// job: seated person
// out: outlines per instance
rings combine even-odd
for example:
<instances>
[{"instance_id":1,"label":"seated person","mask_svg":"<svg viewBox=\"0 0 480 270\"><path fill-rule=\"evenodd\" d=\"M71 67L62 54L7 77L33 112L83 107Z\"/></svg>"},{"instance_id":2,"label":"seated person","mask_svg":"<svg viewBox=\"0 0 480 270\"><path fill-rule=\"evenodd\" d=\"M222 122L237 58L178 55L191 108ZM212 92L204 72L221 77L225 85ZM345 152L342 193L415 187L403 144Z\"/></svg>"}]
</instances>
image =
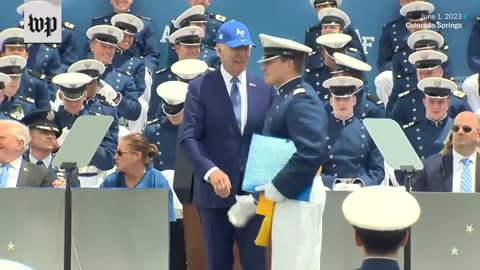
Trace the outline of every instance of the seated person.
<instances>
[{"instance_id":1,"label":"seated person","mask_svg":"<svg viewBox=\"0 0 480 270\"><path fill-rule=\"evenodd\" d=\"M350 189L379 184L384 178L384 160L362 122L359 118L354 115L354 106L357 101L355 93L362 85L362 81L352 77L339 76L325 81L323 85L331 90L331 96L330 103L333 108L333 114L329 114L327 140L324 151L330 158L322 165L322 171L321 175L325 187L332 188L333 190L342 189Z\"/></svg>"},{"instance_id":2,"label":"seated person","mask_svg":"<svg viewBox=\"0 0 480 270\"><path fill-rule=\"evenodd\" d=\"M173 194L168 182L161 172L151 166L150 162L154 156L158 153L158 149L155 145L150 143L146 137L139 133L132 133L125 136L120 140L116 151L115 160L118 172L108 175L100 187L103 188L135 188L139 189L152 188L169 189L169 220L173 222L176 220L173 202Z\"/></svg>"},{"instance_id":3,"label":"seated person","mask_svg":"<svg viewBox=\"0 0 480 270\"><path fill-rule=\"evenodd\" d=\"M413 191L444 192L460 192L465 193L476 192L480 192L480 154L475 150L480 143L480 123L478 118L474 112L462 112L455 118L450 135L442 152L431 156L424 161L424 169L416 175L416 180L413 186Z\"/></svg>"},{"instance_id":4,"label":"seated person","mask_svg":"<svg viewBox=\"0 0 480 270\"><path fill-rule=\"evenodd\" d=\"M408 242L409 230L412 225L419 219L421 210L419 204L413 196L409 193L396 187L384 186L373 186L358 190L348 195L344 201L342 206L342 210L345 218L354 228L354 232L355 244L359 247L364 258L360 270L401 270L398 261L400 247L404 247Z\"/></svg>"},{"instance_id":5,"label":"seated person","mask_svg":"<svg viewBox=\"0 0 480 270\"><path fill-rule=\"evenodd\" d=\"M480 72L480 48L478 45L480 42L480 17L477 17L472 27L469 38L468 42L467 51L467 61L468 65L473 72L478 73Z\"/></svg>"},{"instance_id":6,"label":"seated person","mask_svg":"<svg viewBox=\"0 0 480 270\"><path fill-rule=\"evenodd\" d=\"M0 187L4 188L25 187L52 187L53 179L46 167L30 163L24 159L22 155L28 147L30 139L28 128L20 122L11 120L0 120Z\"/></svg>"}]
</instances>

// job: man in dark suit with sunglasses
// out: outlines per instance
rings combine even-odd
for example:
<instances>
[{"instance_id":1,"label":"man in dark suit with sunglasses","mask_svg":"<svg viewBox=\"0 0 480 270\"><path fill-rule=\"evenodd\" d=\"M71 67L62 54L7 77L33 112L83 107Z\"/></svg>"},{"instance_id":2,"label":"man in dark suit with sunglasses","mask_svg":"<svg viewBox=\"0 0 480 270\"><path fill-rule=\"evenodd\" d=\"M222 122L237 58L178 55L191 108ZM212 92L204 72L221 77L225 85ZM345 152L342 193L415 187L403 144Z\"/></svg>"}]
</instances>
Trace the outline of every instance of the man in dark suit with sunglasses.
<instances>
[{"instance_id":1,"label":"man in dark suit with sunglasses","mask_svg":"<svg viewBox=\"0 0 480 270\"><path fill-rule=\"evenodd\" d=\"M480 154L475 150L480 142L480 121L474 112L462 112L455 118L450 137L451 141L451 147L447 142L446 147L442 153L436 154L428 158L424 162L424 170L417 175L413 188L416 191L443 192L457 192L468 193L480 191L480 160Z\"/></svg>"}]
</instances>

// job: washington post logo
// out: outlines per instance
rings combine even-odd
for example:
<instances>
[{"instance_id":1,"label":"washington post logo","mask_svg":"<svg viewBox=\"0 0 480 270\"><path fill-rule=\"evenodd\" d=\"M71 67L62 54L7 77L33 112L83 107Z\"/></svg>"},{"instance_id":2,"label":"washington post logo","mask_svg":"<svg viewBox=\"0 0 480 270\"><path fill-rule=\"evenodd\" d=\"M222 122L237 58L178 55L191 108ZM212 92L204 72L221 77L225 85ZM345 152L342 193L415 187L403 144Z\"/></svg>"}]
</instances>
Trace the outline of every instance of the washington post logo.
<instances>
[{"instance_id":1,"label":"washington post logo","mask_svg":"<svg viewBox=\"0 0 480 270\"><path fill-rule=\"evenodd\" d=\"M61 43L62 28L61 26L62 22L61 11L61 0L25 0L25 2L18 10L23 13L25 34L24 38L26 43Z\"/></svg>"}]
</instances>

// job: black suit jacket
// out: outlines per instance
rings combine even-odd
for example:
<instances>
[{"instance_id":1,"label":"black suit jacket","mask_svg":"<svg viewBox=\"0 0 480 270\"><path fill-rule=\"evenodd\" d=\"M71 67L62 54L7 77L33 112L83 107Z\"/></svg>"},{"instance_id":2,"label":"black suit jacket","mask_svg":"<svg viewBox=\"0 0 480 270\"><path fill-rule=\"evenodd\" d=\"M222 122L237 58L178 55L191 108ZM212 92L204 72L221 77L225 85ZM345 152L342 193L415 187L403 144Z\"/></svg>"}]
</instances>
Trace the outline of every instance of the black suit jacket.
<instances>
[{"instance_id":1,"label":"black suit jacket","mask_svg":"<svg viewBox=\"0 0 480 270\"><path fill-rule=\"evenodd\" d=\"M451 192L453 184L453 154L451 151L448 155L436 154L431 156L424 161L424 169L417 174L413 187L413 191L442 192ZM475 191L480 193L480 154L477 153L476 167L475 174L476 184Z\"/></svg>"},{"instance_id":2,"label":"black suit jacket","mask_svg":"<svg viewBox=\"0 0 480 270\"><path fill-rule=\"evenodd\" d=\"M22 158L22 161L17 182L17 187L53 187L53 180L47 168L29 162Z\"/></svg>"}]
</instances>

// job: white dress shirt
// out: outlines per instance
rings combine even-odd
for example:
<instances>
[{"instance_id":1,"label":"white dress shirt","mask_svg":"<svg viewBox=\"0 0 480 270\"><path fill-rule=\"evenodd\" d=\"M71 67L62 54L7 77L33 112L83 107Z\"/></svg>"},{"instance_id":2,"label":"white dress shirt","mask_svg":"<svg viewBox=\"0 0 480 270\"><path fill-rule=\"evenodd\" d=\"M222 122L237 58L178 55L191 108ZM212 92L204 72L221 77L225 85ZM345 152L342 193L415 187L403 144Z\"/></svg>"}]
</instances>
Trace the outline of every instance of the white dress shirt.
<instances>
[{"instance_id":1,"label":"white dress shirt","mask_svg":"<svg viewBox=\"0 0 480 270\"><path fill-rule=\"evenodd\" d=\"M21 155L20 157L13 161L9 163L10 165L8 172L7 188L13 188L17 187L17 184L19 176L21 166L23 159L23 158Z\"/></svg>"},{"instance_id":2,"label":"white dress shirt","mask_svg":"<svg viewBox=\"0 0 480 270\"><path fill-rule=\"evenodd\" d=\"M49 155L44 159L42 161L46 167L47 168L49 168L50 164L52 160L52 156L51 154ZM31 155L31 154L30 152L29 157L30 163L35 164L39 161L35 158L35 157Z\"/></svg>"},{"instance_id":3,"label":"white dress shirt","mask_svg":"<svg viewBox=\"0 0 480 270\"><path fill-rule=\"evenodd\" d=\"M240 95L241 103L241 125L240 130L242 135L247 121L248 100L247 89L247 84L246 71L242 71L237 77L239 80L238 86ZM230 96L232 88L232 84L231 79L234 77L224 69L224 67L222 63L220 70L226 86L229 96ZM204 181L208 181L209 176L218 168L216 166L207 171L207 172L204 176Z\"/></svg>"},{"instance_id":4,"label":"white dress shirt","mask_svg":"<svg viewBox=\"0 0 480 270\"><path fill-rule=\"evenodd\" d=\"M453 175L452 192L461 192L461 178L464 165L462 161L462 159L466 158L458 153L454 150L452 150L453 156ZM471 155L467 157L468 158L472 161L469 168L471 173L472 178L471 181L471 192L475 192L475 184L477 180L476 178L475 180L476 157L477 152L475 150Z\"/></svg>"}]
</instances>

